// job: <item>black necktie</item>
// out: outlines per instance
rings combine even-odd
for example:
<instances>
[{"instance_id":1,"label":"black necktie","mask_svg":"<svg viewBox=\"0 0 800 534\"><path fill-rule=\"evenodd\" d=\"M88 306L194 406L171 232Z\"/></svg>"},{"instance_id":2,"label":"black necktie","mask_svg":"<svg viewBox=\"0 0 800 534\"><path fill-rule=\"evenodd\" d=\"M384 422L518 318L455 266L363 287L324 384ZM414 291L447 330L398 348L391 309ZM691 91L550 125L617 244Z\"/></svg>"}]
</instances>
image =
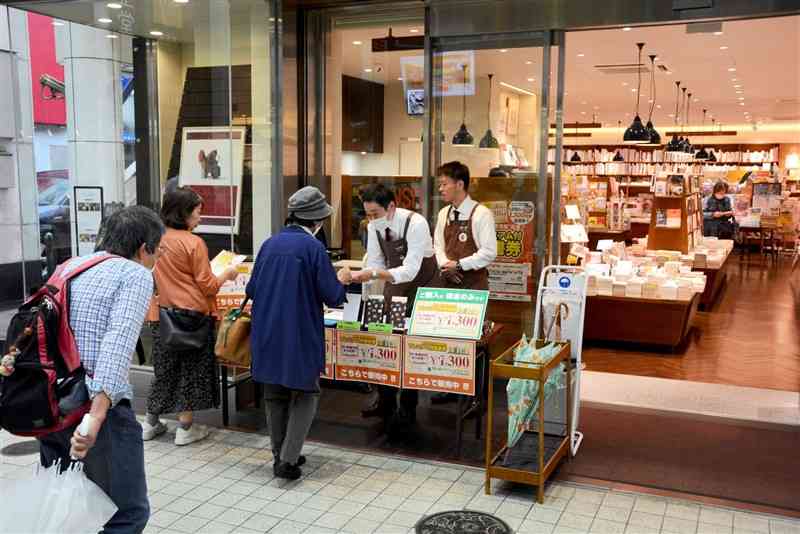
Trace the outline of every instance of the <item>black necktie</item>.
<instances>
[{"instance_id":1,"label":"black necktie","mask_svg":"<svg viewBox=\"0 0 800 534\"><path fill-rule=\"evenodd\" d=\"M453 211L454 219L452 219L456 222L460 221L459 220L459 213L457 209L454 209Z\"/></svg>"},{"instance_id":2,"label":"black necktie","mask_svg":"<svg viewBox=\"0 0 800 534\"><path fill-rule=\"evenodd\" d=\"M387 241L387 242L391 241L390 229L386 227L385 232L385 241Z\"/></svg>"}]
</instances>

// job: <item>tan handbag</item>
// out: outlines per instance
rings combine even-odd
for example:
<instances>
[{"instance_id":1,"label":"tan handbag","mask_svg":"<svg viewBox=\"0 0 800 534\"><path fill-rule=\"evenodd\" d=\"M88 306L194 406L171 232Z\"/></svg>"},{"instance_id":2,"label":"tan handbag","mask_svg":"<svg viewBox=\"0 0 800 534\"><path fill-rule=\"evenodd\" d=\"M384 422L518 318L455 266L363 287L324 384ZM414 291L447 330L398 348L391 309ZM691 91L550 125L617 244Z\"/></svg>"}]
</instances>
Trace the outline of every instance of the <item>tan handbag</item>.
<instances>
[{"instance_id":1,"label":"tan handbag","mask_svg":"<svg viewBox=\"0 0 800 534\"><path fill-rule=\"evenodd\" d=\"M245 299L239 308L231 310L226 314L221 322L216 341L215 352L220 364L250 369L252 359L250 343L251 315L244 310L249 299Z\"/></svg>"}]
</instances>

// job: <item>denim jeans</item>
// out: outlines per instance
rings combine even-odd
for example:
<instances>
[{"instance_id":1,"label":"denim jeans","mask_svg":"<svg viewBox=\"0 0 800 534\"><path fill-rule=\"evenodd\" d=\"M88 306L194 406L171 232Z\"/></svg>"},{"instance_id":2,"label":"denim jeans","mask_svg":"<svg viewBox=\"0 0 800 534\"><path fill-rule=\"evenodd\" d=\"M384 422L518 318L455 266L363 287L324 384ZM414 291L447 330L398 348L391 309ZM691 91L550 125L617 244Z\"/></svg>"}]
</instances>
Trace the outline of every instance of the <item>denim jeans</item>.
<instances>
[{"instance_id":1,"label":"denim jeans","mask_svg":"<svg viewBox=\"0 0 800 534\"><path fill-rule=\"evenodd\" d=\"M96 483L118 507L118 511L106 524L102 532L106 534L139 534L144 530L149 518L150 510L147 492L142 434L142 428L136 419L128 400L124 400L108 411L106 420L100 430L95 445L88 453L84 461L84 471L89 479ZM62 466L69 466L70 439L74 432L74 427L63 431L39 438L40 444L40 459L43 466L49 466L59 458Z\"/></svg>"}]
</instances>

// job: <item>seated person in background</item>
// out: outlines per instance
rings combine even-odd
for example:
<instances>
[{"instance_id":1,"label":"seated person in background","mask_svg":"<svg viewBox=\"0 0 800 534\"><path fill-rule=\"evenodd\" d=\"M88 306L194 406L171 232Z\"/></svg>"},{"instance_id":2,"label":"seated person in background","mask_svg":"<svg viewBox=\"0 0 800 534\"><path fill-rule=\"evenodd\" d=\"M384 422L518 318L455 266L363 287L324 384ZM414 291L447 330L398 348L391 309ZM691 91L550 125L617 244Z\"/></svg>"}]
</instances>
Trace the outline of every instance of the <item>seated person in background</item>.
<instances>
[{"instance_id":1,"label":"seated person in background","mask_svg":"<svg viewBox=\"0 0 800 534\"><path fill-rule=\"evenodd\" d=\"M704 235L714 237L721 239L732 239L734 235L734 214L730 198L727 196L728 188L727 184L723 182L718 182L714 185L712 195L707 198L703 209L704 213Z\"/></svg>"}]
</instances>

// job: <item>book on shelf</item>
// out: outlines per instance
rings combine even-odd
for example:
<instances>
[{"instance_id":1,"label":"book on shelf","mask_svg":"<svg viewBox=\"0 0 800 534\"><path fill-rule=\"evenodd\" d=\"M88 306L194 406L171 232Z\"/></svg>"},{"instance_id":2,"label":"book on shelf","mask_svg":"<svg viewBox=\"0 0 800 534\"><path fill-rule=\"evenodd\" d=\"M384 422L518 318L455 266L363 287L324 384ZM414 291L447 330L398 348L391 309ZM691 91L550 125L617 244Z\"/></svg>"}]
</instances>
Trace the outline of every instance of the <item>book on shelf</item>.
<instances>
[{"instance_id":1,"label":"book on shelf","mask_svg":"<svg viewBox=\"0 0 800 534\"><path fill-rule=\"evenodd\" d=\"M666 209L666 227L671 228L681 228L681 209L680 208L676 209Z\"/></svg>"}]
</instances>

